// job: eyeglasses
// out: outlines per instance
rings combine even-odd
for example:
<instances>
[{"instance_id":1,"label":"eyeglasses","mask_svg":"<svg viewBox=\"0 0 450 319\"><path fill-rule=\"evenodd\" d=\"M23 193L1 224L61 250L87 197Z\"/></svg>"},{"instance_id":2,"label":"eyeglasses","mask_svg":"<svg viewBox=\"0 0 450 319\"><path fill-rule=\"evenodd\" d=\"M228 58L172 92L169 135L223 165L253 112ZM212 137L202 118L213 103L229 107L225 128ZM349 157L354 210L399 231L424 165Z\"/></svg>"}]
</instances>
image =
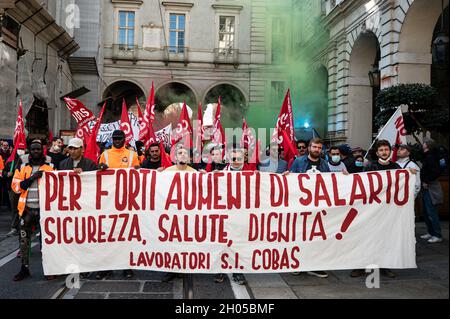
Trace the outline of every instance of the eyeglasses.
<instances>
[{"instance_id":1,"label":"eyeglasses","mask_svg":"<svg viewBox=\"0 0 450 319\"><path fill-rule=\"evenodd\" d=\"M243 159L243 157L232 157L232 161L234 162L238 161L242 161Z\"/></svg>"},{"instance_id":2,"label":"eyeglasses","mask_svg":"<svg viewBox=\"0 0 450 319\"><path fill-rule=\"evenodd\" d=\"M301 149L307 149L307 147L305 146L299 146L296 148Z\"/></svg>"}]
</instances>

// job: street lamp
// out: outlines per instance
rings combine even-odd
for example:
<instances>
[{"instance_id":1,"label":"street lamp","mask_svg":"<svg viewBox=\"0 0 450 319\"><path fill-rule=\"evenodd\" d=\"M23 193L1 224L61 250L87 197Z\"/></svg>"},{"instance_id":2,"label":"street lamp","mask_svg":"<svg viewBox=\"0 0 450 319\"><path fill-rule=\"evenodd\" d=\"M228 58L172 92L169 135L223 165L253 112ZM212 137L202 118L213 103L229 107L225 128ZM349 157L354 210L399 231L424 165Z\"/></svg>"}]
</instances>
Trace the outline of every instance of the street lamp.
<instances>
[{"instance_id":1,"label":"street lamp","mask_svg":"<svg viewBox=\"0 0 450 319\"><path fill-rule=\"evenodd\" d=\"M370 70L368 74L369 76L370 86L375 88L376 87L380 87L380 79L381 75L380 71L377 66L373 65L372 64L372 69Z\"/></svg>"}]
</instances>

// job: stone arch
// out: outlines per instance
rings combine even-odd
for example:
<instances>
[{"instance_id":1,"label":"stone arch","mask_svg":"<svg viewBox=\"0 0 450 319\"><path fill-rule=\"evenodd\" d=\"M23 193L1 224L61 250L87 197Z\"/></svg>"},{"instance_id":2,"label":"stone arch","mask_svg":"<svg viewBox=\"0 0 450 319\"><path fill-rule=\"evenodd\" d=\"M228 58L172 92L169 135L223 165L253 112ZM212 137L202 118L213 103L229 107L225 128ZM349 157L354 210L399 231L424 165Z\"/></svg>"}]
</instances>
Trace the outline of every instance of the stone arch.
<instances>
[{"instance_id":1,"label":"stone arch","mask_svg":"<svg viewBox=\"0 0 450 319\"><path fill-rule=\"evenodd\" d=\"M236 85L228 82L219 82L208 88L203 99L203 102L205 106L210 103L217 103L219 96L222 98L222 103L221 120L225 128L226 127L239 127L242 122L242 118L247 110L248 102L243 90Z\"/></svg>"},{"instance_id":2,"label":"stone arch","mask_svg":"<svg viewBox=\"0 0 450 319\"><path fill-rule=\"evenodd\" d=\"M435 26L441 14L441 0L416 0L410 1L411 5L407 1L403 0L400 4L406 14L400 17L402 25L399 37L398 60L398 83L418 83L431 84L431 79L432 49L431 47ZM448 7L448 0L446 0L444 6Z\"/></svg>"},{"instance_id":3,"label":"stone arch","mask_svg":"<svg viewBox=\"0 0 450 319\"><path fill-rule=\"evenodd\" d=\"M359 35L354 44L350 56L347 81L347 132L348 142L355 146L365 147L369 146L372 139L373 115L374 111L375 97L379 88L379 82L375 85L371 84L369 77L369 72L378 69L380 58L380 46L377 35L372 32L364 32Z\"/></svg>"},{"instance_id":4,"label":"stone arch","mask_svg":"<svg viewBox=\"0 0 450 319\"><path fill-rule=\"evenodd\" d=\"M136 106L136 97L140 100L142 105L142 100L145 100L145 91L142 85L136 81L125 79L124 80L120 79L113 82L108 85L103 92L103 99L107 104L103 122L112 122L120 119L122 107L123 98L125 98L128 108L133 110L134 113Z\"/></svg>"},{"instance_id":5,"label":"stone arch","mask_svg":"<svg viewBox=\"0 0 450 319\"><path fill-rule=\"evenodd\" d=\"M155 88L155 98L156 110L162 112L168 106L173 103L176 103L186 101L186 104L193 108L197 105L198 98L196 93L194 89L187 83L183 81L175 80L177 81L167 81L158 86L158 88Z\"/></svg>"}]
</instances>

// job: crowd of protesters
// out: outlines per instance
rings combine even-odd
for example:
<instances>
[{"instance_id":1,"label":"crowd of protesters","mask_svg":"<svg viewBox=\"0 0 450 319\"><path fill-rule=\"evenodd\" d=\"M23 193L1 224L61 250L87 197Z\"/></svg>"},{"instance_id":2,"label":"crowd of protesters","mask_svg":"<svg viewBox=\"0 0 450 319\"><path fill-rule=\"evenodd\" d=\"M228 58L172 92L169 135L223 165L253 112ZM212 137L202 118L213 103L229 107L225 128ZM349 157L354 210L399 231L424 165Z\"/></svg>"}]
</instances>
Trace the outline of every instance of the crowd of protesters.
<instances>
[{"instance_id":1,"label":"crowd of protesters","mask_svg":"<svg viewBox=\"0 0 450 319\"><path fill-rule=\"evenodd\" d=\"M394 169L409 169L416 175L415 196L422 194L423 212L428 232L420 237L430 243L442 242L442 235L437 206L443 203L443 194L438 179L442 172L442 163L434 141L426 138L423 143L423 158L419 164L411 156L412 150L410 145L396 145L397 162L391 161L393 146L384 140L377 141L369 154L360 147L351 148L348 144L326 147L321 139L315 137L309 141L299 140L295 142L297 156L285 160L284 151L275 141L256 156L240 145L208 145L206 155L202 154L200 163L193 163L193 151L180 143L173 149L172 167L163 167L162 162L163 151L158 143L152 144L145 150L143 143L137 141L135 150L125 144L125 133L117 129L112 136L112 143L103 146L98 163L83 157L84 146L82 139L74 138L65 146L62 139L57 137L52 140L50 145L45 145L39 140L33 140L28 143L28 150L19 150L12 160L8 161L11 155L12 147L7 141L1 141L0 155L0 181L2 206L7 206L11 211L11 230L7 236L19 236L20 257L23 263L18 274L14 278L15 282L22 280L30 275L29 267L30 243L33 231L39 232L39 205L38 182L44 171L59 170L72 170L77 173L114 168L154 169L160 171L191 171L212 172L224 170L231 171L256 171L285 174L327 172L347 174ZM246 284L245 277L237 272L231 276L235 282L242 285ZM323 278L329 277L325 271L311 271L306 274ZM111 275L111 271L101 271L94 276L99 280ZM356 269L351 272L352 277L364 276L365 270ZM391 278L397 276L390 269L382 269L381 273ZM168 282L177 276L173 273L166 273L163 280ZM122 275L131 279L134 275L132 270L124 270ZM224 274L217 274L214 279L218 283L224 282Z\"/></svg>"}]
</instances>

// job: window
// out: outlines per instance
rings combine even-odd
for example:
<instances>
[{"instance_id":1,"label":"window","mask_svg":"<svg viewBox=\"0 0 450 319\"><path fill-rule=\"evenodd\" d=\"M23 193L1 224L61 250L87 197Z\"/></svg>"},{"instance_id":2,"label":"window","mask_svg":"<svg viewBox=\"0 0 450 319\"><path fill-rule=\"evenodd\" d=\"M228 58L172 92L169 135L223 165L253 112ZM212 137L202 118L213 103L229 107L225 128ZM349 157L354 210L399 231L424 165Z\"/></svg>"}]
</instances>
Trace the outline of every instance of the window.
<instances>
[{"instance_id":1,"label":"window","mask_svg":"<svg viewBox=\"0 0 450 319\"><path fill-rule=\"evenodd\" d=\"M169 52L174 54L181 53L185 53L185 38L186 28L185 24L186 22L186 18L185 14L179 14L171 13L169 19Z\"/></svg>"},{"instance_id":2,"label":"window","mask_svg":"<svg viewBox=\"0 0 450 319\"><path fill-rule=\"evenodd\" d=\"M133 49L135 44L135 12L131 11L119 11L119 44L121 50L126 50Z\"/></svg>"},{"instance_id":3,"label":"window","mask_svg":"<svg viewBox=\"0 0 450 319\"><path fill-rule=\"evenodd\" d=\"M280 63L285 62L286 54L286 24L285 20L280 17L274 17L272 20L272 63Z\"/></svg>"},{"instance_id":4,"label":"window","mask_svg":"<svg viewBox=\"0 0 450 319\"><path fill-rule=\"evenodd\" d=\"M220 16L219 21L219 54L226 54L230 52L230 50L234 50L235 34L235 16Z\"/></svg>"}]
</instances>

